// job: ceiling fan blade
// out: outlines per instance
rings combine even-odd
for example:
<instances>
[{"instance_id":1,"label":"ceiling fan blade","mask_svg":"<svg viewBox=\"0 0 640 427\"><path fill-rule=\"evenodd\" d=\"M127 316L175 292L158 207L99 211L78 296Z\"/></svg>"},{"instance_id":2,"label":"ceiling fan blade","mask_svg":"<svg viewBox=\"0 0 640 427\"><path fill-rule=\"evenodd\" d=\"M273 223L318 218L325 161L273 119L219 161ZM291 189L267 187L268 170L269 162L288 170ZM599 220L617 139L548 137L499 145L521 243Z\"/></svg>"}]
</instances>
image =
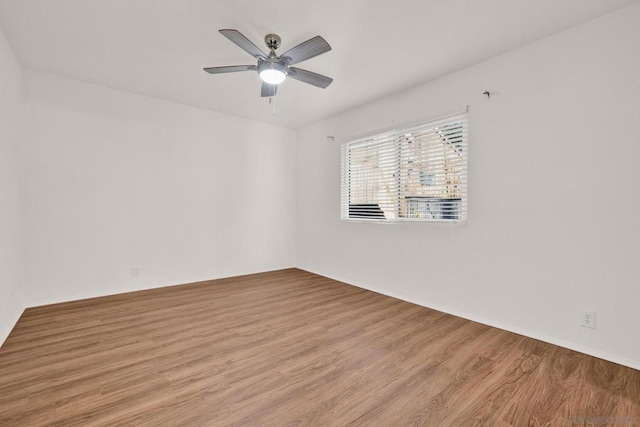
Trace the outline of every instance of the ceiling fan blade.
<instances>
[{"instance_id":1,"label":"ceiling fan blade","mask_svg":"<svg viewBox=\"0 0 640 427\"><path fill-rule=\"evenodd\" d=\"M316 36L290 49L280 56L290 58L288 64L292 65L306 60L327 52L331 50L331 46L320 36Z\"/></svg>"},{"instance_id":2,"label":"ceiling fan blade","mask_svg":"<svg viewBox=\"0 0 640 427\"><path fill-rule=\"evenodd\" d=\"M254 65L239 65L237 66L228 66L214 67L204 68L204 72L205 71L211 74L217 74L234 72L247 71L254 71L258 68Z\"/></svg>"},{"instance_id":3,"label":"ceiling fan blade","mask_svg":"<svg viewBox=\"0 0 640 427\"><path fill-rule=\"evenodd\" d=\"M252 42L241 33L234 29L222 29L218 31L226 37L231 41L244 50L253 56L257 59L266 59L267 55L259 48Z\"/></svg>"},{"instance_id":4,"label":"ceiling fan blade","mask_svg":"<svg viewBox=\"0 0 640 427\"><path fill-rule=\"evenodd\" d=\"M276 95L277 91L277 85L264 82L262 84L261 92L261 96L264 97L272 97Z\"/></svg>"},{"instance_id":5,"label":"ceiling fan blade","mask_svg":"<svg viewBox=\"0 0 640 427\"><path fill-rule=\"evenodd\" d=\"M306 83L322 88L326 88L332 83L333 79L313 72L297 68L298 67L290 67L289 72L287 76L300 81Z\"/></svg>"}]
</instances>

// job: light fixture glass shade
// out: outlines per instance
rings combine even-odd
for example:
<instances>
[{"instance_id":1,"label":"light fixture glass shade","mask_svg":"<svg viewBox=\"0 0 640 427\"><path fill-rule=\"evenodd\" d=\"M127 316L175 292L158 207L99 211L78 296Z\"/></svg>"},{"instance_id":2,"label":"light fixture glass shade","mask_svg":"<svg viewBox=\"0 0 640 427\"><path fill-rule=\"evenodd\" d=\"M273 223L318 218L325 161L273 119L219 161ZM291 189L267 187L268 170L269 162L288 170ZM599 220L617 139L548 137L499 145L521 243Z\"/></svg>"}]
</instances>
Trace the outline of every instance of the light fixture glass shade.
<instances>
[{"instance_id":1,"label":"light fixture glass shade","mask_svg":"<svg viewBox=\"0 0 640 427\"><path fill-rule=\"evenodd\" d=\"M276 85L283 82L286 77L286 67L282 64L276 62L266 61L258 65L258 71L259 75L262 80L267 83Z\"/></svg>"},{"instance_id":2,"label":"light fixture glass shade","mask_svg":"<svg viewBox=\"0 0 640 427\"><path fill-rule=\"evenodd\" d=\"M272 69L266 69L261 71L259 75L264 82L271 84L278 84L284 81L286 76L283 72L278 70Z\"/></svg>"}]
</instances>

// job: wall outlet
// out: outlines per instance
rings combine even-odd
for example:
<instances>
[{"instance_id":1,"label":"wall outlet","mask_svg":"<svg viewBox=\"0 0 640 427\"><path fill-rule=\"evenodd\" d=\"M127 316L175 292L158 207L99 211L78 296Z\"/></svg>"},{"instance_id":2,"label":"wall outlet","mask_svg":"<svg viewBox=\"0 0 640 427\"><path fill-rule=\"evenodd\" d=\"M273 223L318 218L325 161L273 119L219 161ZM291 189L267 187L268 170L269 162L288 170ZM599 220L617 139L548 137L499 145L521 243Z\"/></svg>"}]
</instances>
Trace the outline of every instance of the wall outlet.
<instances>
[{"instance_id":1,"label":"wall outlet","mask_svg":"<svg viewBox=\"0 0 640 427\"><path fill-rule=\"evenodd\" d=\"M596 315L595 311L581 310L581 326L594 329L596 328Z\"/></svg>"},{"instance_id":2,"label":"wall outlet","mask_svg":"<svg viewBox=\"0 0 640 427\"><path fill-rule=\"evenodd\" d=\"M136 277L140 276L140 272L139 267L135 266L132 266L131 269L131 275L132 277Z\"/></svg>"}]
</instances>

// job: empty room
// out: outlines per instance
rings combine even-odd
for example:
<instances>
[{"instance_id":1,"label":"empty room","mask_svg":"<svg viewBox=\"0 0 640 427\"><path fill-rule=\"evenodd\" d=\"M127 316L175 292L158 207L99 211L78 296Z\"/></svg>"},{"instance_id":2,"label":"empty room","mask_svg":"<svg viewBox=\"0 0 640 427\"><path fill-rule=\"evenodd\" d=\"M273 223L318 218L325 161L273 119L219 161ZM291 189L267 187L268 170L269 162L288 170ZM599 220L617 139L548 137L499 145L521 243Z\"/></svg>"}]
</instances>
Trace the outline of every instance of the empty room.
<instances>
[{"instance_id":1,"label":"empty room","mask_svg":"<svg viewBox=\"0 0 640 427\"><path fill-rule=\"evenodd\" d=\"M406 0L304 1L0 0L0 426L640 426L640 226L626 223L640 207L640 0Z\"/></svg>"}]
</instances>

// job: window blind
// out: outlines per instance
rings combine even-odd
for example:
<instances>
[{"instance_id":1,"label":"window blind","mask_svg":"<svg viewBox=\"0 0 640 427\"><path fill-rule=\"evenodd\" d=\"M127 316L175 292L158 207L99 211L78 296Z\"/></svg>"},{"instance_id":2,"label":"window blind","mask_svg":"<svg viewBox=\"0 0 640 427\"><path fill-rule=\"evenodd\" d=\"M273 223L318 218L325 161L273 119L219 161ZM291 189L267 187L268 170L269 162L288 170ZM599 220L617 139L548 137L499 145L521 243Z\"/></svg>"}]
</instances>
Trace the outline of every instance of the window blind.
<instances>
[{"instance_id":1,"label":"window blind","mask_svg":"<svg viewBox=\"0 0 640 427\"><path fill-rule=\"evenodd\" d=\"M467 163L468 129L467 112L416 126L376 135L346 143L342 147L342 172L341 217L347 220L395 221L465 221L467 216Z\"/></svg>"}]
</instances>

